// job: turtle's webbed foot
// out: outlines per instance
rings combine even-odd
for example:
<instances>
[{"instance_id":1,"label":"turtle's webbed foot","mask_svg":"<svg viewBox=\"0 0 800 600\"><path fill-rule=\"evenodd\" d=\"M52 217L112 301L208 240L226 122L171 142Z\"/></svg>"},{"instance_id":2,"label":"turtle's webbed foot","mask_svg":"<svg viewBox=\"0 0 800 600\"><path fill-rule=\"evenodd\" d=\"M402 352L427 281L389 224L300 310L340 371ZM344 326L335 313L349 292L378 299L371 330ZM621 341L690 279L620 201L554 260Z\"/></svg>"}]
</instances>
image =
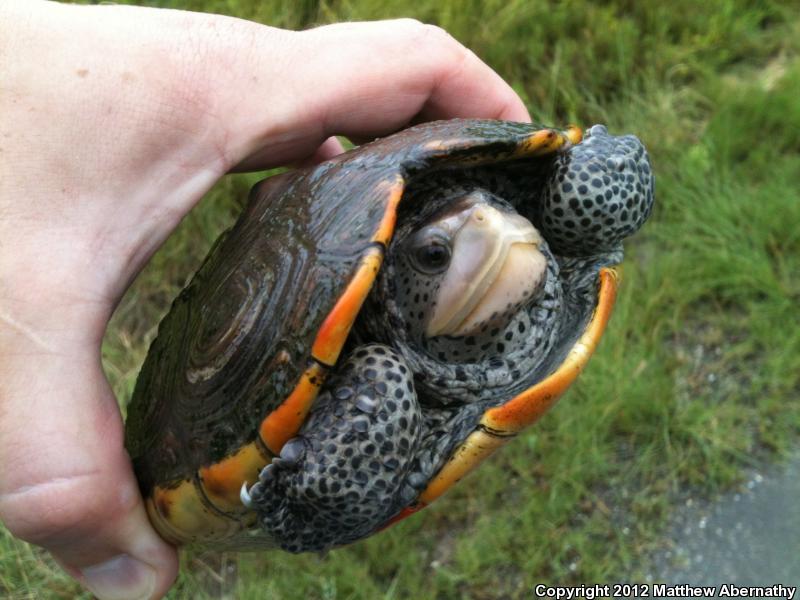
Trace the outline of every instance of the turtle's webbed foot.
<instances>
[{"instance_id":1,"label":"turtle's webbed foot","mask_svg":"<svg viewBox=\"0 0 800 600\"><path fill-rule=\"evenodd\" d=\"M650 215L654 200L654 178L647 153L641 142L634 135L612 136L603 125L595 125L589 129L583 142L558 157L554 177L545 189L538 225L555 253L562 256L584 256L600 254L614 250L624 238L636 232Z\"/></svg>"},{"instance_id":2,"label":"turtle's webbed foot","mask_svg":"<svg viewBox=\"0 0 800 600\"><path fill-rule=\"evenodd\" d=\"M239 495L243 504L249 508L255 508L264 502L270 493L276 492L274 482L281 478L276 475L282 470L293 471L298 468L304 458L307 446L306 440L301 437L295 437L286 442L281 450L280 455L262 469L259 475L259 481L249 488L244 484Z\"/></svg>"},{"instance_id":3,"label":"turtle's webbed foot","mask_svg":"<svg viewBox=\"0 0 800 600\"><path fill-rule=\"evenodd\" d=\"M285 444L279 456L261 472L260 479L249 491L243 490L243 501L258 512L260 523L284 549L294 552L322 550L353 541L371 533L401 508L412 460L420 440L422 422L410 372L399 355L389 348L381 345L369 345L357 349L325 386L299 434Z\"/></svg>"}]
</instances>

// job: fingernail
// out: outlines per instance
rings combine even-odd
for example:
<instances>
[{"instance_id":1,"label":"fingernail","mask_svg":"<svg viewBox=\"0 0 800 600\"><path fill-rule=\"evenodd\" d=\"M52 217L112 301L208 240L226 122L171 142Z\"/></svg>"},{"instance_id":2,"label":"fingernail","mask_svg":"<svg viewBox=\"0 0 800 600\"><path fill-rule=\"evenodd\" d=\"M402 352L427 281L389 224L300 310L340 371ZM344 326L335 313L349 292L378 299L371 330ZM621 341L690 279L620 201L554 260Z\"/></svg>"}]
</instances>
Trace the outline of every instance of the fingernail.
<instances>
[{"instance_id":1,"label":"fingernail","mask_svg":"<svg viewBox=\"0 0 800 600\"><path fill-rule=\"evenodd\" d=\"M156 583L156 574L153 568L138 560L126 554L121 554L102 563L82 569L81 575L84 585L101 600L135 600L148 598L153 594Z\"/></svg>"}]
</instances>

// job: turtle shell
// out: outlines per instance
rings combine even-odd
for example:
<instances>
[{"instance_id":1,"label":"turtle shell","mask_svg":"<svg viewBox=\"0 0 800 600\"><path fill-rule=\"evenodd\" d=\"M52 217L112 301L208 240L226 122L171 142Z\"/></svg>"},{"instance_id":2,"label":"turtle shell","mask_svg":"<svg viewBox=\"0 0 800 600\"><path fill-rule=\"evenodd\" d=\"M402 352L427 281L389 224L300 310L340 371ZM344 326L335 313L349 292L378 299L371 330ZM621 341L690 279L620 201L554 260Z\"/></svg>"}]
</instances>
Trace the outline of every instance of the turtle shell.
<instances>
[{"instance_id":1,"label":"turtle shell","mask_svg":"<svg viewBox=\"0 0 800 600\"><path fill-rule=\"evenodd\" d=\"M259 472L299 430L327 374L334 368L352 326L380 268L406 186L413 178L440 168L489 164L553 155L580 141L582 132L574 127L563 131L530 124L495 121L451 120L417 126L358 148L319 165L272 177L254 186L247 206L234 226L220 238L162 322L140 373L128 411L126 442L152 522L166 539L175 542L239 540L255 518L240 502L240 487L256 482ZM597 308L564 360L546 378L509 401L486 412L474 432L460 444L417 501L394 519L402 518L433 500L515 433L539 417L572 382L590 356L602 332L614 300L616 276L613 270L601 269Z\"/></svg>"}]
</instances>

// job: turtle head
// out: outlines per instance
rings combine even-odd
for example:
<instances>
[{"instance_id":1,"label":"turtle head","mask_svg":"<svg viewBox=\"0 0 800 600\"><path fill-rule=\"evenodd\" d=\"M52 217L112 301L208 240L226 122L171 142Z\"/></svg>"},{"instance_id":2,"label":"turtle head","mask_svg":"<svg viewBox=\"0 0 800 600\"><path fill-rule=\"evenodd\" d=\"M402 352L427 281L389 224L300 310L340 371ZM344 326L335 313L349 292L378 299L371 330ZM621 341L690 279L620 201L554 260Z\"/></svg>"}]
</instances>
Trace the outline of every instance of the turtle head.
<instances>
[{"instance_id":1,"label":"turtle head","mask_svg":"<svg viewBox=\"0 0 800 600\"><path fill-rule=\"evenodd\" d=\"M547 268L547 260L542 251L543 239L531 223L486 191L472 191L453 201L412 230L399 248L397 278L399 283L397 300L401 315L416 340L445 336L459 338L476 335L505 320L542 288Z\"/></svg>"}]
</instances>

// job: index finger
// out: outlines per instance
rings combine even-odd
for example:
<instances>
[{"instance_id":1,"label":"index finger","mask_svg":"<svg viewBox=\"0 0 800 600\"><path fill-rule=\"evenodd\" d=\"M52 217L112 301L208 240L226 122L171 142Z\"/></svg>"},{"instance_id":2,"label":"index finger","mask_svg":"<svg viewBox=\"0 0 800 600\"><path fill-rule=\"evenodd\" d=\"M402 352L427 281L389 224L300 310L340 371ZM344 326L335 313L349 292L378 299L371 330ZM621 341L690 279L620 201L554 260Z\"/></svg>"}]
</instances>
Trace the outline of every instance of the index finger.
<instances>
[{"instance_id":1,"label":"index finger","mask_svg":"<svg viewBox=\"0 0 800 600\"><path fill-rule=\"evenodd\" d=\"M272 108L288 111L288 118L281 119L279 131L275 132L274 110L263 113L262 135L241 147L239 168L271 166L297 160L310 154L330 135L342 135L358 140L389 134L413 122L460 117L530 121L529 114L520 98L504 80L473 53L440 28L408 19L331 25L299 33L283 47L283 86L277 87L271 78L262 79L269 89L249 90L245 98L273 98ZM250 116L248 123L251 132L256 130L253 118L259 110L242 112ZM281 89L293 94L288 102L281 98Z\"/></svg>"},{"instance_id":2,"label":"index finger","mask_svg":"<svg viewBox=\"0 0 800 600\"><path fill-rule=\"evenodd\" d=\"M412 19L328 26L305 32L317 36L321 52L330 52L329 64L335 62L342 66L315 73L311 80L328 81L329 123L356 130L380 127L384 119L392 120L392 115L380 109L394 109L398 116L409 117L409 112L420 121L464 117L530 121L529 114L516 92L494 71L442 28L421 23ZM375 104L367 104L369 98Z\"/></svg>"}]
</instances>

